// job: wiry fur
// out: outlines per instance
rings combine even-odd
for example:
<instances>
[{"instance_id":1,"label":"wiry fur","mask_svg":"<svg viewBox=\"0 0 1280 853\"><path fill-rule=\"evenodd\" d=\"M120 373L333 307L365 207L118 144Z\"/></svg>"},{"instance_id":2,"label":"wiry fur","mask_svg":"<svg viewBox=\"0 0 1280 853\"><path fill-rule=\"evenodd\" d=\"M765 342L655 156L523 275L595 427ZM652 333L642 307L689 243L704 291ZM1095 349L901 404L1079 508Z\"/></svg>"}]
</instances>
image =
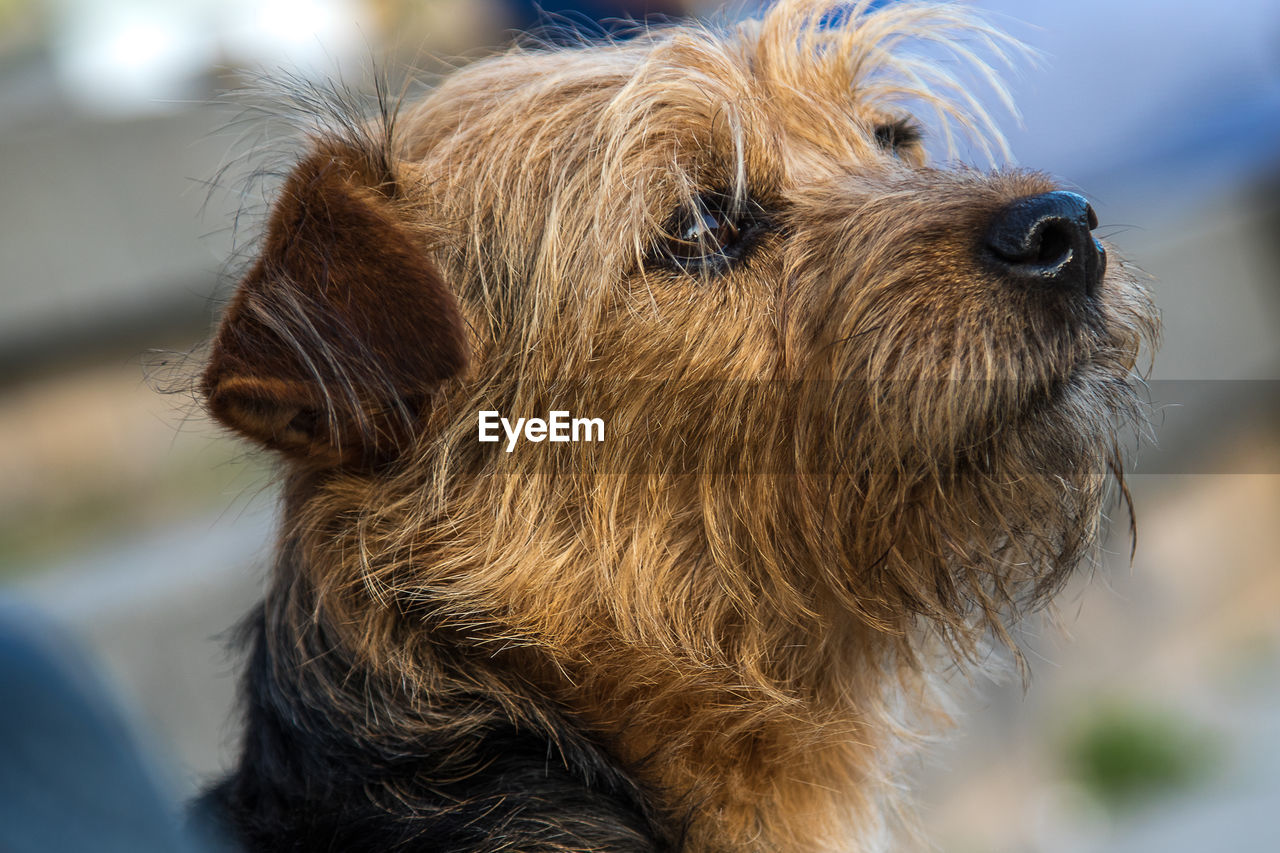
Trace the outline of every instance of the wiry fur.
<instances>
[{"instance_id":1,"label":"wiry fur","mask_svg":"<svg viewBox=\"0 0 1280 853\"><path fill-rule=\"evenodd\" d=\"M245 758L214 796L252 849L660 850L881 851L904 799L895 771L915 735L944 722L929 674L949 658L968 662L1022 610L1043 601L1097 541L1108 484L1120 471L1115 431L1137 412L1127 377L1157 321L1146 293L1115 255L1096 299L1067 305L1007 286L982 265L973 247L992 215L1012 200L1056 188L1040 173L931 168L916 145L894 155L876 146L875 127L920 107L998 148L980 101L927 50L946 49L1002 94L982 55L1001 57L1010 43L960 9L903 2L872 13L838 4L783 0L760 21L722 30L678 26L619 44L504 54L464 68L395 119L317 138L272 218L261 268L249 276L221 332L204 385L218 417L289 456L281 551L273 585L254 624ZM770 229L746 258L721 275L692 275L650 263L674 212L709 190L767 210ZM538 416L554 408L605 418L610 435L602 445L501 447L476 442L478 410ZM426 296L401 297L385 278L402 267Z\"/></svg>"}]
</instances>

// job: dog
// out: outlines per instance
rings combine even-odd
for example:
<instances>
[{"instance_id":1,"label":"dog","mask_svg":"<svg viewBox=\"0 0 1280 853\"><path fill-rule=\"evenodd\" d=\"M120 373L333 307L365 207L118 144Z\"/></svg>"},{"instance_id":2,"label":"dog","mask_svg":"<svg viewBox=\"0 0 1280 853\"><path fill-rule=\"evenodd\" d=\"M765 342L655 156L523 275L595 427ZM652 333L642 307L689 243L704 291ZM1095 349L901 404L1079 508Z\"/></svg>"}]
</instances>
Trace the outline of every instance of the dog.
<instances>
[{"instance_id":1,"label":"dog","mask_svg":"<svg viewBox=\"0 0 1280 853\"><path fill-rule=\"evenodd\" d=\"M1086 200L1036 171L929 165L922 121L997 148L1000 140L970 87L1004 93L993 69L1014 43L956 6L781 0L754 21L656 28L631 40L505 52L461 68L415 102L383 105L372 118L310 98L317 126L279 189L256 257L220 321L199 386L213 418L278 455L283 468L282 529L266 598L245 623L244 738L236 766L202 801L247 851L882 851L912 818L900 767L920 734L947 726L939 671L975 665L1096 550L1107 502L1123 489L1120 431L1144 416L1131 377L1158 334L1157 312L1135 269L1092 235L1098 219ZM969 64L963 84L943 52Z\"/></svg>"}]
</instances>

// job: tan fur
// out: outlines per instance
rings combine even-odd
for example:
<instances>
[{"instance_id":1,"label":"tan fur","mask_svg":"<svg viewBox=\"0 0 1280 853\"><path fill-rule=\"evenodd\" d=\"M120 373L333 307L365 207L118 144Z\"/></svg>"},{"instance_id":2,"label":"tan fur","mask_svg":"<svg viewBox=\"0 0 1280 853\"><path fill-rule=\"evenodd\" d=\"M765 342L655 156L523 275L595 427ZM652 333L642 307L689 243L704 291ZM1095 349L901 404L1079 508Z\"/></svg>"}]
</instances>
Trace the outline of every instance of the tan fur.
<instances>
[{"instance_id":1,"label":"tan fur","mask_svg":"<svg viewBox=\"0 0 1280 853\"><path fill-rule=\"evenodd\" d=\"M895 155L876 147L873 129L913 108L936 114L935 133L966 133L995 153L1002 146L967 79L1004 93L980 54L999 62L1016 46L959 8L906 3L820 27L837 4L782 0L760 20L725 30L682 27L591 49L508 53L457 71L386 129L385 196L457 300L470 363L417 408L406 446L391 462L361 468L315 453L292 464L284 537L298 546L304 576L290 582L297 628L323 619L371 670L403 685L406 705L441 688L434 650L441 637L480 654L498 692L534 689L553 698L657 795L662 814L689 827L683 851L882 851L905 803L899 764L918 736L947 724L929 675L952 659L969 662L1025 608L1043 601L1097 542L1108 484L1120 470L1114 430L1135 411L1126 377L1157 323L1149 298L1114 252L1091 322L1051 324L972 261L972 242L994 211L1016 198L1057 188L1040 173L929 167L918 145ZM762 201L779 224L750 257L721 277L679 275L646 263L673 210L710 188ZM522 445L510 453L475 440L478 410L530 417L555 408L606 419L603 445ZM970 76L954 80L920 43L962 59ZM328 388L342 399L364 400L360 388Z\"/></svg>"}]
</instances>

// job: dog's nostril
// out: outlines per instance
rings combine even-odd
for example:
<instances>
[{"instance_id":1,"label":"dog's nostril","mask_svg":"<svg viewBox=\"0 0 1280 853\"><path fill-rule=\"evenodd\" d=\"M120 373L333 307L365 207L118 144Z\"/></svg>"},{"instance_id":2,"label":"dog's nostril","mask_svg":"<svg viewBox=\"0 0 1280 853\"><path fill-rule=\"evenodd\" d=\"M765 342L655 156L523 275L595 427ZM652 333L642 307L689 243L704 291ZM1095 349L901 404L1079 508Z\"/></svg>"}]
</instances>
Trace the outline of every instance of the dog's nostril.
<instances>
[{"instance_id":1,"label":"dog's nostril","mask_svg":"<svg viewBox=\"0 0 1280 853\"><path fill-rule=\"evenodd\" d=\"M1039 248L1036 254L1036 263L1048 265L1056 264L1068 259L1072 249L1072 241L1069 228L1057 221L1050 221L1043 226L1038 235Z\"/></svg>"},{"instance_id":2,"label":"dog's nostril","mask_svg":"<svg viewBox=\"0 0 1280 853\"><path fill-rule=\"evenodd\" d=\"M1006 277L1028 285L1033 284L1071 292L1092 293L1101 281L1103 269L1102 255L1090 232L1097 224L1096 214L1084 198L1076 193L1057 191L1018 199L998 211L991 220L984 241L984 249L988 260Z\"/></svg>"}]
</instances>

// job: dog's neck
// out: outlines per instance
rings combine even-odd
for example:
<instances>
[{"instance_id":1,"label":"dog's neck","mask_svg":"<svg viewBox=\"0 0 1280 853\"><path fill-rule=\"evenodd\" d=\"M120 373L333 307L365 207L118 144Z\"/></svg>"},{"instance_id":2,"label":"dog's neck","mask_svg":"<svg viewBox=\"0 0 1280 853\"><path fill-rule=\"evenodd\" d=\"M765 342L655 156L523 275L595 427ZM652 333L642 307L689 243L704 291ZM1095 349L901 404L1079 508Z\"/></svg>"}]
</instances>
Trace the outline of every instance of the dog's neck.
<instances>
[{"instance_id":1,"label":"dog's neck","mask_svg":"<svg viewBox=\"0 0 1280 853\"><path fill-rule=\"evenodd\" d=\"M398 678L420 678L425 693L439 668L428 658L443 646L458 644L475 666L490 668L495 680L552 700L596 740L649 792L659 813L686 829L684 851L880 851L903 789L894 773L916 722L934 727L932 690L897 640L814 598L805 621L766 611L767 603L748 613L728 609L716 620L699 613L617 613L610 605L619 600L662 607L727 597L699 548L670 546L646 551L644 572L622 565L585 565L590 553L567 555L522 543L523 554L542 552L545 562L494 570L495 552L466 542L465 528L423 561L450 561L448 572L418 568L433 576L430 596L420 578L402 586L366 576L369 566L348 565L360 548L333 536L334 527L316 523L307 486L286 503L286 528L309 540L299 545L300 575L315 588L318 605L368 664ZM611 590L592 601L583 580L613 577L621 583L645 577L708 587L684 594ZM539 601L536 596L577 589L578 600ZM525 576L525 599L511 583L517 571ZM386 595L384 606L370 606L370 592ZM677 522L666 533L678 537Z\"/></svg>"},{"instance_id":2,"label":"dog's neck","mask_svg":"<svg viewBox=\"0 0 1280 853\"><path fill-rule=\"evenodd\" d=\"M663 811L688 824L687 851L869 851L882 849L891 826L902 822L901 803L890 800L904 789L896 774L910 736L906 719L921 723L937 706L929 688L914 670L899 670L886 659L869 664L865 650L877 640L851 629L845 637L795 638L790 662L785 651L768 660L750 655L717 665L672 649L583 649L580 668L562 661L546 673L558 699L587 722L649 790L657 792ZM802 647L817 642L827 646L817 654Z\"/></svg>"}]
</instances>

